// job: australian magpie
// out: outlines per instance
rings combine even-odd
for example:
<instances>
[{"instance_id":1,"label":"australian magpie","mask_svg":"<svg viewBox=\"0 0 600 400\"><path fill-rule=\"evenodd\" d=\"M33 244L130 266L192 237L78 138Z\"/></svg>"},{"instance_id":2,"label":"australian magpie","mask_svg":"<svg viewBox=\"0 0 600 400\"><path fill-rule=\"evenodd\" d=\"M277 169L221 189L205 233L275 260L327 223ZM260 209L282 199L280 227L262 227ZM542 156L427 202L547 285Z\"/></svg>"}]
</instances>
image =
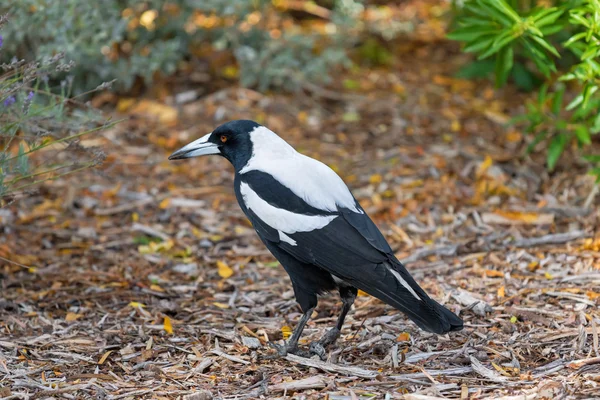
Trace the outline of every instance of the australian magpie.
<instances>
[{"instance_id":1,"label":"australian magpie","mask_svg":"<svg viewBox=\"0 0 600 400\"><path fill-rule=\"evenodd\" d=\"M339 336L344 320L360 289L405 313L418 326L425 331L441 334L462 329L464 324L459 317L429 297L397 259L384 237L338 175L323 163L299 153L285 141L266 127L249 120L234 120L219 126L212 132L175 151L168 159L174 160L212 154L224 156L235 168L234 190L240 207L251 222L259 237L288 273L291 279L296 299L304 313L288 342L278 347L279 353L314 354L323 355L325 347L335 342ZM298 349L298 340L317 303L317 295L335 289L339 291L343 304L336 326L325 334L320 341L311 344L309 353Z\"/></svg>"}]
</instances>

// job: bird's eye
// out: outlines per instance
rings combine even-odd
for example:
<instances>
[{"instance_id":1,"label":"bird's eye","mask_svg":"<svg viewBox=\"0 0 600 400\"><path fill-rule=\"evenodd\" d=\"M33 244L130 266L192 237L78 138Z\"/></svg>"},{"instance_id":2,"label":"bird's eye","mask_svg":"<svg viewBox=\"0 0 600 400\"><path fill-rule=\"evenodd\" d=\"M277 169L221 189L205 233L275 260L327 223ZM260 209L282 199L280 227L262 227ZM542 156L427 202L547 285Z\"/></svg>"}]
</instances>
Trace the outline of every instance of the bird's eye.
<instances>
[{"instance_id":1,"label":"bird's eye","mask_svg":"<svg viewBox=\"0 0 600 400\"><path fill-rule=\"evenodd\" d=\"M227 142L228 138L226 135L222 135L221 137L220 135L220 139L222 143L223 143Z\"/></svg>"}]
</instances>

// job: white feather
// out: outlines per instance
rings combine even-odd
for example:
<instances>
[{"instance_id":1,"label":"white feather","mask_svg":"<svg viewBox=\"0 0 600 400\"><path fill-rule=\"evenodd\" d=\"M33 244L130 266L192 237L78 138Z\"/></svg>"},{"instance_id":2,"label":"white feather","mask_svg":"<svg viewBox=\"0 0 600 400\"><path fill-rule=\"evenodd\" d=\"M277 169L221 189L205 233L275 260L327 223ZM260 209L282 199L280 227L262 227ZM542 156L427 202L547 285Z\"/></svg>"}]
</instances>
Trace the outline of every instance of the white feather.
<instances>
[{"instance_id":1,"label":"white feather","mask_svg":"<svg viewBox=\"0 0 600 400\"><path fill-rule=\"evenodd\" d=\"M289 244L293 246L297 246L297 242L283 232L282 231L278 231L280 240Z\"/></svg>"},{"instance_id":2,"label":"white feather","mask_svg":"<svg viewBox=\"0 0 600 400\"><path fill-rule=\"evenodd\" d=\"M354 198L341 178L330 168L319 161L298 153L295 149L269 129L261 126L256 128L249 134L253 145L253 153L247 164L240 170L241 174L255 170L261 171L269 174L313 207L322 210L332 212L338 211L338 207L343 207L357 213L363 213L356 205Z\"/></svg>"},{"instance_id":3,"label":"white feather","mask_svg":"<svg viewBox=\"0 0 600 400\"><path fill-rule=\"evenodd\" d=\"M410 285L404 280L400 274L400 273L393 269L390 265L386 265L387 267L394 276L402 286L408 290L417 300L422 301L422 300Z\"/></svg>"},{"instance_id":4,"label":"white feather","mask_svg":"<svg viewBox=\"0 0 600 400\"><path fill-rule=\"evenodd\" d=\"M274 229L279 231L281 240L286 241L280 234L292 234L298 232L309 232L316 229L320 229L324 227L337 217L336 215L323 216L313 215L304 215L291 212L287 210L275 207L264 200L254 191L250 187L247 183L243 182L240 185L240 190L244 203L248 209L252 210L260 219Z\"/></svg>"}]
</instances>

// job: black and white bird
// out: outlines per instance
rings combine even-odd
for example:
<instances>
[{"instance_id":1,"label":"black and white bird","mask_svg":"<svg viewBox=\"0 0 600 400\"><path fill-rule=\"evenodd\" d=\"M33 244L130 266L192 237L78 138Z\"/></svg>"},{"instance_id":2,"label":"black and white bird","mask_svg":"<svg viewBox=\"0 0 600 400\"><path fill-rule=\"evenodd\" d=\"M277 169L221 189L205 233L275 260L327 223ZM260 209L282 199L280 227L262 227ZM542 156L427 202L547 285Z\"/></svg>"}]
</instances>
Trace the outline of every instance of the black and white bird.
<instances>
[{"instance_id":1,"label":"black and white bird","mask_svg":"<svg viewBox=\"0 0 600 400\"><path fill-rule=\"evenodd\" d=\"M340 294L343 304L336 326L324 335L320 341L311 344L311 352L322 356L325 347L337 341L345 318L353 303L359 289L402 311L418 326L425 331L441 334L462 329L464 324L459 317L429 297L397 259L385 238L354 197L341 178L331 169L321 162L301 154L271 130L251 120L235 120L223 124L210 133L174 152L168 159L175 160L213 154L222 156L231 162L235 170L234 188L239 205L268 249L282 265L290 276L296 299L304 313L288 342L278 348L280 353L308 354L298 348L298 340L317 303L317 295L337 289Z\"/></svg>"}]
</instances>

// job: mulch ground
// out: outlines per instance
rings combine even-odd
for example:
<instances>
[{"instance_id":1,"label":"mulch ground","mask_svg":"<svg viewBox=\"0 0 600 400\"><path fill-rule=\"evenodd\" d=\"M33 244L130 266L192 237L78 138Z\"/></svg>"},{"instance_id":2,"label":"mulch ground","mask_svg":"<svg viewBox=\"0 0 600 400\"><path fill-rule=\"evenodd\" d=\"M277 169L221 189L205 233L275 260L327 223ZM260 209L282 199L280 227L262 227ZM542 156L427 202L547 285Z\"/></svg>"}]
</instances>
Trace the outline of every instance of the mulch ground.
<instances>
[{"instance_id":1,"label":"mulch ground","mask_svg":"<svg viewBox=\"0 0 600 400\"><path fill-rule=\"evenodd\" d=\"M0 398L194 399L291 398L372 399L501 398L505 399L600 398L599 312L600 270L599 201L592 180L568 154L552 176L543 167L543 156L522 157L526 137L519 131L506 129L503 123L522 110L523 96L510 90L496 92L486 83L452 79L455 52L440 50L435 43L421 52L406 50L414 59L389 71L371 70L348 77L361 83L360 92L353 93L310 87L296 96L265 95L233 86L183 104L138 99L118 107L131 118L111 129L82 140L82 146L99 146L108 156L103 166L45 184L38 192L3 208L0 245L0 270ZM262 122L304 152L325 161L341 174L418 282L432 296L463 317L465 330L439 337L419 330L400 313L366 294L358 298L337 344L329 349L328 359L276 358L268 344L288 335L300 316L287 275L264 248L236 204L232 188L232 168L224 159L210 158L173 163L165 159L173 149L209 131L221 121L245 117ZM336 293L324 296L303 337L303 344L320 337L334 322L341 305Z\"/></svg>"}]
</instances>

